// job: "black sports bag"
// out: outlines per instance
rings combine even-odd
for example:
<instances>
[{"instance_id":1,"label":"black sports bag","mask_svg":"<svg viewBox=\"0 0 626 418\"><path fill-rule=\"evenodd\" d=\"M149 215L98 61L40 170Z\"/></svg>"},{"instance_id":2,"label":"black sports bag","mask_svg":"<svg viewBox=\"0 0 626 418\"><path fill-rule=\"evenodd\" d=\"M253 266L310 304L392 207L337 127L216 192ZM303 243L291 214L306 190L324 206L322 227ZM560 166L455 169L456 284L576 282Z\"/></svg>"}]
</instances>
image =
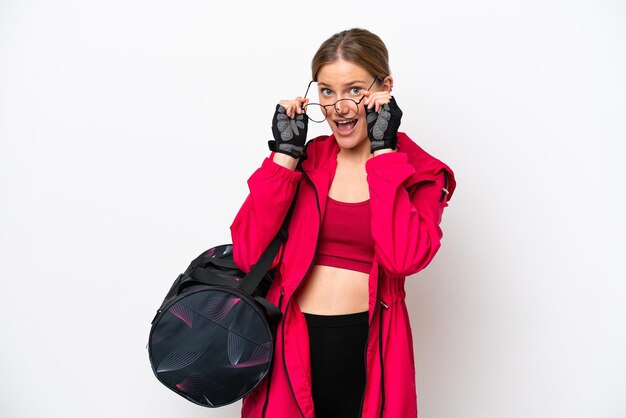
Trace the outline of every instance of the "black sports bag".
<instances>
[{"instance_id":1,"label":"black sports bag","mask_svg":"<svg viewBox=\"0 0 626 418\"><path fill-rule=\"evenodd\" d=\"M192 402L205 407L220 407L239 400L256 387L269 371L272 363L276 328L281 316L280 310L265 298L274 276L274 271L268 271L282 243L286 238L286 221L279 233L247 275L237 268L233 260L231 244L217 246L209 249L193 260L185 272L176 279L153 319L148 342L149 358L154 373L158 380L175 392Z\"/></svg>"}]
</instances>

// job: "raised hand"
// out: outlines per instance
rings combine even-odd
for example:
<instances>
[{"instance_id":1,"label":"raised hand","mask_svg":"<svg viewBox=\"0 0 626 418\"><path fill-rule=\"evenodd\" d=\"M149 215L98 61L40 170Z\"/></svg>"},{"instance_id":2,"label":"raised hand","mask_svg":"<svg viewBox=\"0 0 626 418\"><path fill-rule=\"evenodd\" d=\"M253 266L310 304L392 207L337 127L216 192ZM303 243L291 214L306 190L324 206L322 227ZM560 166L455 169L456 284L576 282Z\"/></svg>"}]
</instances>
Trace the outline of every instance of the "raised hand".
<instances>
[{"instance_id":1,"label":"raised hand","mask_svg":"<svg viewBox=\"0 0 626 418\"><path fill-rule=\"evenodd\" d=\"M402 113L396 102L394 97L391 97L388 103L371 107L369 106L365 107L368 130L368 134L371 144L371 152L373 153L378 150L387 149L395 150L397 146L397 133L401 123ZM379 107L380 110L377 112L375 107Z\"/></svg>"},{"instance_id":2,"label":"raised hand","mask_svg":"<svg viewBox=\"0 0 626 418\"><path fill-rule=\"evenodd\" d=\"M302 110L302 106L306 99L299 98L293 101L282 101L277 105L272 122L272 131L274 140L267 142L271 151L286 154L296 159L300 158L303 151L308 129L308 117Z\"/></svg>"}]
</instances>

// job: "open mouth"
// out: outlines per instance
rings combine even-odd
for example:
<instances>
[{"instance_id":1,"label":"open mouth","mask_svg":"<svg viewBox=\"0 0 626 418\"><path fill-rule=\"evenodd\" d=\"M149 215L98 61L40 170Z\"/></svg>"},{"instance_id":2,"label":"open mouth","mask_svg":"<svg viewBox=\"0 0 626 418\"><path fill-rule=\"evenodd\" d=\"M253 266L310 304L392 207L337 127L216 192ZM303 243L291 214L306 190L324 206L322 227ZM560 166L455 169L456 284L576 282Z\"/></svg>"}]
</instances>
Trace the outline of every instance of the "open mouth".
<instances>
[{"instance_id":1,"label":"open mouth","mask_svg":"<svg viewBox=\"0 0 626 418\"><path fill-rule=\"evenodd\" d=\"M342 135L347 135L351 133L354 129L357 123L358 118L354 118L352 119L342 120L338 121L336 120L334 121L337 127L337 131Z\"/></svg>"}]
</instances>

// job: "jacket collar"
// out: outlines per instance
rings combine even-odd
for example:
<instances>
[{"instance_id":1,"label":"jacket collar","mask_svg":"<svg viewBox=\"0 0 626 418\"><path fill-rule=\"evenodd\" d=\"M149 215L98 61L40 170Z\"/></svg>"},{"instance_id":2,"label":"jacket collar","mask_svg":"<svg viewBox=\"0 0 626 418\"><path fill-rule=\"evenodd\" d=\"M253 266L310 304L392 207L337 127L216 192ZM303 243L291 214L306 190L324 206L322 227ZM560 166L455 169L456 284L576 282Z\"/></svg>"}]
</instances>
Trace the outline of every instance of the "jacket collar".
<instances>
[{"instance_id":1,"label":"jacket collar","mask_svg":"<svg viewBox=\"0 0 626 418\"><path fill-rule=\"evenodd\" d=\"M321 183L314 181L316 186L324 188L325 190L318 190L319 193L325 192L327 194L335 172L337 164L337 156L339 148L333 134L329 136L320 136L311 140L307 145L306 158L302 163L302 167L308 175L316 178ZM452 171L446 164L429 154L414 142L403 132L398 132L398 151L407 154L409 163L413 166L415 172L411 178L404 186L409 186L424 181L432 180L440 171L445 169L452 175ZM454 176L451 176L451 182L448 189L452 192L455 186Z\"/></svg>"}]
</instances>

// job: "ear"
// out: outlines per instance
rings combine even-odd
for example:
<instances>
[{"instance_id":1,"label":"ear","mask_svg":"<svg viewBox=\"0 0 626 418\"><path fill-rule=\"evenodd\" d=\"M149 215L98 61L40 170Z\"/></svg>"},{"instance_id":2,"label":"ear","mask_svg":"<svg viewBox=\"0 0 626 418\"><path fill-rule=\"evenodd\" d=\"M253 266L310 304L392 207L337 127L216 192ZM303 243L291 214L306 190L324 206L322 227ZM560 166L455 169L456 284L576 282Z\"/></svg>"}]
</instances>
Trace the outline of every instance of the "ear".
<instances>
[{"instance_id":1,"label":"ear","mask_svg":"<svg viewBox=\"0 0 626 418\"><path fill-rule=\"evenodd\" d=\"M390 74L383 79L381 90L391 92L393 88L393 78Z\"/></svg>"}]
</instances>

